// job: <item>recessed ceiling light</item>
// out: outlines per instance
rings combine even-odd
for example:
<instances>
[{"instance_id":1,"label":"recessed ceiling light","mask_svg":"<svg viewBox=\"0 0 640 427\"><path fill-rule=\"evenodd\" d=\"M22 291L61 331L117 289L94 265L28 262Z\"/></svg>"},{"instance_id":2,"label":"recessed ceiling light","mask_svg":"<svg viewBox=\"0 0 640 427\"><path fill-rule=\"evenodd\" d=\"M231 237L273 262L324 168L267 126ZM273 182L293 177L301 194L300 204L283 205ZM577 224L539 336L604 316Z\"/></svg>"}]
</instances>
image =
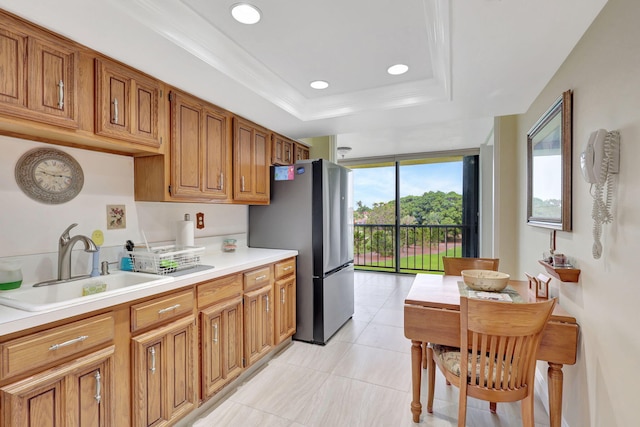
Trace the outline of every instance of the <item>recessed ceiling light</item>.
<instances>
[{"instance_id":1,"label":"recessed ceiling light","mask_svg":"<svg viewBox=\"0 0 640 427\"><path fill-rule=\"evenodd\" d=\"M407 72L409 67L407 65L403 64L397 64L388 68L387 72L392 75L399 75L403 74Z\"/></svg>"},{"instance_id":2,"label":"recessed ceiling light","mask_svg":"<svg viewBox=\"0 0 640 427\"><path fill-rule=\"evenodd\" d=\"M254 24L260 21L261 17L261 11L256 7L247 3L236 3L231 8L231 13L234 18L239 22L245 24Z\"/></svg>"},{"instance_id":3,"label":"recessed ceiling light","mask_svg":"<svg viewBox=\"0 0 640 427\"><path fill-rule=\"evenodd\" d=\"M320 90L321 89L326 89L329 85L329 83L325 81L321 80L317 80L310 83L310 85L312 88Z\"/></svg>"}]
</instances>

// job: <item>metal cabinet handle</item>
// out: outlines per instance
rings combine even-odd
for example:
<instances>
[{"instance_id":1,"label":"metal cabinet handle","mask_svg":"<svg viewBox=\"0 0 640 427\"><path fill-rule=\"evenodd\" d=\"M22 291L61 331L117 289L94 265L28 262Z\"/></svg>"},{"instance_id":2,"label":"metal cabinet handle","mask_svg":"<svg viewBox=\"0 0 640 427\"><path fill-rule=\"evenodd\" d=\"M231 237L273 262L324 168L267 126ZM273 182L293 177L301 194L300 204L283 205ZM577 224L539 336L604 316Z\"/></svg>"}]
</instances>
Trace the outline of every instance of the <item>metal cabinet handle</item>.
<instances>
[{"instance_id":1,"label":"metal cabinet handle","mask_svg":"<svg viewBox=\"0 0 640 427\"><path fill-rule=\"evenodd\" d=\"M219 190L224 190L224 174L222 173L220 173L220 183Z\"/></svg>"},{"instance_id":2,"label":"metal cabinet handle","mask_svg":"<svg viewBox=\"0 0 640 427\"><path fill-rule=\"evenodd\" d=\"M175 304L175 305L158 310L158 314L163 314L167 312L175 310L180 307L180 304Z\"/></svg>"},{"instance_id":3,"label":"metal cabinet handle","mask_svg":"<svg viewBox=\"0 0 640 427\"><path fill-rule=\"evenodd\" d=\"M61 109L63 108L64 104L64 84L63 80L60 80L58 84L59 91L58 108Z\"/></svg>"},{"instance_id":4,"label":"metal cabinet handle","mask_svg":"<svg viewBox=\"0 0 640 427\"><path fill-rule=\"evenodd\" d=\"M59 344L55 344L50 347L49 346L49 350L56 350L62 347L68 346L85 340L89 337L85 335L86 336L80 336L76 338L67 341Z\"/></svg>"},{"instance_id":5,"label":"metal cabinet handle","mask_svg":"<svg viewBox=\"0 0 640 427\"><path fill-rule=\"evenodd\" d=\"M97 402L100 403L101 399L101 376L99 371L96 371L95 375L94 376L96 380L96 393L94 397Z\"/></svg>"},{"instance_id":6,"label":"metal cabinet handle","mask_svg":"<svg viewBox=\"0 0 640 427\"><path fill-rule=\"evenodd\" d=\"M265 295L266 303L266 312L268 313L270 311L269 308L269 295Z\"/></svg>"},{"instance_id":7,"label":"metal cabinet handle","mask_svg":"<svg viewBox=\"0 0 640 427\"><path fill-rule=\"evenodd\" d=\"M118 124L119 122L119 114L118 103L118 99L116 98L115 97L113 102L114 106L114 123Z\"/></svg>"},{"instance_id":8,"label":"metal cabinet handle","mask_svg":"<svg viewBox=\"0 0 640 427\"><path fill-rule=\"evenodd\" d=\"M285 289L283 288L281 288L281 302L284 306L285 302Z\"/></svg>"},{"instance_id":9,"label":"metal cabinet handle","mask_svg":"<svg viewBox=\"0 0 640 427\"><path fill-rule=\"evenodd\" d=\"M241 191L245 192L245 177L243 176L241 176Z\"/></svg>"},{"instance_id":10,"label":"metal cabinet handle","mask_svg":"<svg viewBox=\"0 0 640 427\"><path fill-rule=\"evenodd\" d=\"M286 271L290 270L294 267L292 266L288 266L286 267L282 270Z\"/></svg>"},{"instance_id":11,"label":"metal cabinet handle","mask_svg":"<svg viewBox=\"0 0 640 427\"><path fill-rule=\"evenodd\" d=\"M262 276L257 276L255 279L255 281L259 281L267 278L269 276L265 275L260 275Z\"/></svg>"},{"instance_id":12,"label":"metal cabinet handle","mask_svg":"<svg viewBox=\"0 0 640 427\"><path fill-rule=\"evenodd\" d=\"M213 342L216 343L218 342L218 325L217 323L213 325L214 329L214 333Z\"/></svg>"},{"instance_id":13,"label":"metal cabinet handle","mask_svg":"<svg viewBox=\"0 0 640 427\"><path fill-rule=\"evenodd\" d=\"M150 355L151 353L151 364L150 371L153 373L155 373L156 369L155 365L156 363L156 352L154 347L151 347L149 350Z\"/></svg>"}]
</instances>

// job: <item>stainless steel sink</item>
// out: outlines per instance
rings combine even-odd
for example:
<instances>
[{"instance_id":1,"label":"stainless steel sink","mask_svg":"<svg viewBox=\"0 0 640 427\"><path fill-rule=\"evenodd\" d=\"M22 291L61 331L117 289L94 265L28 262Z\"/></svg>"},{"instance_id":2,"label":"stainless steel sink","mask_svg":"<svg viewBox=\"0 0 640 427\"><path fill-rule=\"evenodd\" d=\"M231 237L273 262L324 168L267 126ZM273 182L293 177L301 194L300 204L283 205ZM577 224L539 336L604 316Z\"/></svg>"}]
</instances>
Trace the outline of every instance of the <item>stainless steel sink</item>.
<instances>
[{"instance_id":1,"label":"stainless steel sink","mask_svg":"<svg viewBox=\"0 0 640 427\"><path fill-rule=\"evenodd\" d=\"M117 294L126 292L133 287L155 285L174 281L173 277L162 276L151 274L121 271L117 271L109 275L93 277L72 281L63 282L41 287L29 287L6 291L0 291L0 304L27 311L34 312L75 305L94 299L102 298ZM83 293L87 293L89 288L94 287L100 288L106 284L106 289L101 292L83 296Z\"/></svg>"}]
</instances>

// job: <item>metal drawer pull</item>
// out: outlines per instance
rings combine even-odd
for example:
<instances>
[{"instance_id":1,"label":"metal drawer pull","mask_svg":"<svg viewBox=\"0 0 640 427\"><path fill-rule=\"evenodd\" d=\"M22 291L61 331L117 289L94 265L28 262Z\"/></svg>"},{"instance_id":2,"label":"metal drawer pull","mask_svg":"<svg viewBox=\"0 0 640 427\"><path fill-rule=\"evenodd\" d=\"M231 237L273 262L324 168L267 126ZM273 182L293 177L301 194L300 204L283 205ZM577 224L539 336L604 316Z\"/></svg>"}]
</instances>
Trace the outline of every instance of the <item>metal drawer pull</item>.
<instances>
[{"instance_id":1,"label":"metal drawer pull","mask_svg":"<svg viewBox=\"0 0 640 427\"><path fill-rule=\"evenodd\" d=\"M259 281L267 278L269 276L265 275L260 275L262 276L257 276L255 279L255 281Z\"/></svg>"},{"instance_id":2,"label":"metal drawer pull","mask_svg":"<svg viewBox=\"0 0 640 427\"><path fill-rule=\"evenodd\" d=\"M218 342L218 323L214 324L214 333L213 342L216 343Z\"/></svg>"},{"instance_id":3,"label":"metal drawer pull","mask_svg":"<svg viewBox=\"0 0 640 427\"><path fill-rule=\"evenodd\" d=\"M156 363L156 358L155 356L156 352L154 347L150 347L149 351L151 355L151 366L150 371L153 373L155 373L156 369L155 365Z\"/></svg>"},{"instance_id":4,"label":"metal drawer pull","mask_svg":"<svg viewBox=\"0 0 640 427\"><path fill-rule=\"evenodd\" d=\"M286 267L282 270L286 271L290 270L294 267L292 266L288 266Z\"/></svg>"},{"instance_id":5,"label":"metal drawer pull","mask_svg":"<svg viewBox=\"0 0 640 427\"><path fill-rule=\"evenodd\" d=\"M58 84L59 90L59 94L58 105L59 109L62 109L64 105L64 84L63 80L60 80Z\"/></svg>"},{"instance_id":6,"label":"metal drawer pull","mask_svg":"<svg viewBox=\"0 0 640 427\"><path fill-rule=\"evenodd\" d=\"M100 372L98 371L97 370L94 376L96 380L96 393L94 397L97 402L100 403L101 399L101 379Z\"/></svg>"},{"instance_id":7,"label":"metal drawer pull","mask_svg":"<svg viewBox=\"0 0 640 427\"><path fill-rule=\"evenodd\" d=\"M114 98L114 103L113 101L114 107L114 123L118 124L119 120L118 100L117 98L116 98Z\"/></svg>"},{"instance_id":8,"label":"metal drawer pull","mask_svg":"<svg viewBox=\"0 0 640 427\"><path fill-rule=\"evenodd\" d=\"M56 350L62 347L68 346L85 340L89 337L87 336L80 336L78 337L59 344L55 344L50 347L49 346L49 350Z\"/></svg>"},{"instance_id":9,"label":"metal drawer pull","mask_svg":"<svg viewBox=\"0 0 640 427\"><path fill-rule=\"evenodd\" d=\"M158 310L158 314L163 314L167 312L175 310L180 307L180 304L175 304L175 305L165 308Z\"/></svg>"}]
</instances>

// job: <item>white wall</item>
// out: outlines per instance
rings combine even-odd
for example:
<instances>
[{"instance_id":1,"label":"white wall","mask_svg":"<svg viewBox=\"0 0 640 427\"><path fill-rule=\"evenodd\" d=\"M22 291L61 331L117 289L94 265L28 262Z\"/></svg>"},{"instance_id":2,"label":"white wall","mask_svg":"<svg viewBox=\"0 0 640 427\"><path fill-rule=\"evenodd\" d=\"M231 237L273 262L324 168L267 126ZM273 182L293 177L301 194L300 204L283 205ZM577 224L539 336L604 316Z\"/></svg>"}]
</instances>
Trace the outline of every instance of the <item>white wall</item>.
<instances>
[{"instance_id":1,"label":"white wall","mask_svg":"<svg viewBox=\"0 0 640 427\"><path fill-rule=\"evenodd\" d=\"M518 196L516 235L520 276L525 271L541 271L537 261L549 245L549 230L526 226L526 132L564 90L573 89L573 232L557 232L557 249L573 258L581 273L579 283L553 282L553 293L559 296L560 302L581 324L577 365L564 367L564 417L568 425L576 427L600 426L615 427L638 425L637 407L640 343L640 311L638 307L640 292L636 270L640 248L640 181L637 162L640 157L640 17L640 3L636 0L610 0L579 43L526 113L517 117L517 169L514 176L522 190ZM614 206L614 223L604 226L602 259L594 260L591 254L592 239L591 200L588 184L581 177L579 158L590 133L599 128L621 131L621 161Z\"/></svg>"},{"instance_id":2,"label":"white wall","mask_svg":"<svg viewBox=\"0 0 640 427\"><path fill-rule=\"evenodd\" d=\"M82 234L90 236L95 229L103 230L105 241L101 253L110 257L108 248L122 248L127 239L142 243L141 228L150 242L175 240L176 221L183 219L185 213L189 213L194 221L196 212L205 213L205 229L195 231L196 238L234 234L247 232L247 206L207 204L135 202L133 194L133 158L129 157L66 147L55 147L74 156L83 169L85 182L81 193L71 201L60 205L46 205L28 198L17 186L14 176L15 164L23 153L37 146L53 146L25 140L0 136L0 257L29 258L26 266L32 265L33 255L40 254L50 261L37 264L37 271L23 270L24 282L52 279L57 273L57 253L59 236L71 223L79 223L70 235ZM126 230L107 230L106 205L126 205ZM90 256L82 251L82 245L78 244L74 256L80 259L81 264L74 267L73 274L87 274L86 267Z\"/></svg>"}]
</instances>

